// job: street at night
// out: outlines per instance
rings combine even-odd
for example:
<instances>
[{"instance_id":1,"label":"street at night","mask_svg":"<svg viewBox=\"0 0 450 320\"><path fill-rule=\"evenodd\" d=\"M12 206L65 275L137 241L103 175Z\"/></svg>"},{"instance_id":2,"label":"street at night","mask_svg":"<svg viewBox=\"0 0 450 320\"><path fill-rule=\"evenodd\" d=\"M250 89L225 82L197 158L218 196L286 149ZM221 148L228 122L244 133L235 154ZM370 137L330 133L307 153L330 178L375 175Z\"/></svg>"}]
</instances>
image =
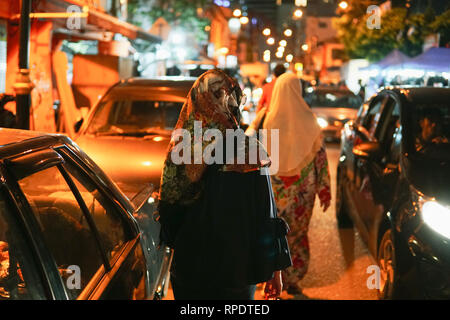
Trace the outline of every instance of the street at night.
<instances>
[{"instance_id":1,"label":"street at night","mask_svg":"<svg viewBox=\"0 0 450 320\"><path fill-rule=\"evenodd\" d=\"M0 300L143 300L167 313L165 318L224 318L228 316L274 318L288 305L301 310L302 305L335 301L432 300L450 300L450 1L433 0L0 0Z\"/></svg>"}]
</instances>

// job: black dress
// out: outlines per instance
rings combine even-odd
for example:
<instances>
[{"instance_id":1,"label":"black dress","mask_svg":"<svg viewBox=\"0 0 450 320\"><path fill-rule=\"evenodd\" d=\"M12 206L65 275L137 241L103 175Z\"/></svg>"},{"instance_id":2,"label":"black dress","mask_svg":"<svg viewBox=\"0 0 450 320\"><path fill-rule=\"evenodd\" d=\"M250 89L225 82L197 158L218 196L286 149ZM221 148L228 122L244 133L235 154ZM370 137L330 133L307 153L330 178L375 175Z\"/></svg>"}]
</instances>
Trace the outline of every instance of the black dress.
<instances>
[{"instance_id":1,"label":"black dress","mask_svg":"<svg viewBox=\"0 0 450 320\"><path fill-rule=\"evenodd\" d=\"M201 198L191 207L177 207L164 203L160 203L160 210L163 239L175 250L171 272L171 280L174 291L175 299L253 299L254 285L272 279L274 271L281 270L291 265L291 261L286 239L287 227L283 221L276 218L276 209L269 177L258 170L247 173L229 172L220 171L214 166L210 166L202 179L204 184Z\"/></svg>"}]
</instances>

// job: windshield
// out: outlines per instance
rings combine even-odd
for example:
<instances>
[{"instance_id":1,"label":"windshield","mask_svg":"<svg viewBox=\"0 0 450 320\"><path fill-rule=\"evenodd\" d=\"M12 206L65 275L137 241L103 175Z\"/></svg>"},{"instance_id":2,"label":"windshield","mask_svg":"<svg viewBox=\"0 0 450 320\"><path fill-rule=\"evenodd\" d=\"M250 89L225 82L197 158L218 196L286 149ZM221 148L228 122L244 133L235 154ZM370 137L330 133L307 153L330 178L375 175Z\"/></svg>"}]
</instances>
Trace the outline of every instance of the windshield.
<instances>
[{"instance_id":1,"label":"windshield","mask_svg":"<svg viewBox=\"0 0 450 320\"><path fill-rule=\"evenodd\" d=\"M350 92L346 91L312 91L314 92L306 93L305 100L310 107L321 107L344 108L348 108L357 109L361 106L362 100L359 96L357 96Z\"/></svg>"},{"instance_id":2,"label":"windshield","mask_svg":"<svg viewBox=\"0 0 450 320\"><path fill-rule=\"evenodd\" d=\"M155 134L170 134L174 128L178 119L183 103L179 102L144 100L106 100L99 105L87 129L87 133L98 135L120 135L141 136Z\"/></svg>"},{"instance_id":3,"label":"windshield","mask_svg":"<svg viewBox=\"0 0 450 320\"><path fill-rule=\"evenodd\" d=\"M423 104L421 105L416 105L412 113L411 112L412 120L413 134L415 141L415 151L419 154L425 155L428 157L443 159L450 159L450 145L449 141L450 137L450 104Z\"/></svg>"}]
</instances>

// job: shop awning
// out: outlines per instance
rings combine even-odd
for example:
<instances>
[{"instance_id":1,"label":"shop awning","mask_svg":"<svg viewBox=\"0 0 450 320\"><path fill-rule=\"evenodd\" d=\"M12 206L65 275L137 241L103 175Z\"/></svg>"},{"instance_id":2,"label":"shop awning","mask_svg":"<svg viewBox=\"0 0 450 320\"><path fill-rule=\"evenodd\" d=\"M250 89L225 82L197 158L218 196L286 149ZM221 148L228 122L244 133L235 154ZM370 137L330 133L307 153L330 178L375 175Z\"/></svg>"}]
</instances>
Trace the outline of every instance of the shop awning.
<instances>
[{"instance_id":1,"label":"shop awning","mask_svg":"<svg viewBox=\"0 0 450 320\"><path fill-rule=\"evenodd\" d=\"M73 31L78 37L84 32L90 33L95 32L109 32L121 34L131 40L140 39L155 43L161 43L162 39L146 31L139 27L110 15L95 8L87 5L88 1L74 0L46 0L48 1L39 2L30 17L41 19L50 19L55 22L60 28L66 28L69 33ZM71 14L80 17L81 30L67 28L67 20ZM79 12L74 12L68 9L74 6L79 7Z\"/></svg>"}]
</instances>

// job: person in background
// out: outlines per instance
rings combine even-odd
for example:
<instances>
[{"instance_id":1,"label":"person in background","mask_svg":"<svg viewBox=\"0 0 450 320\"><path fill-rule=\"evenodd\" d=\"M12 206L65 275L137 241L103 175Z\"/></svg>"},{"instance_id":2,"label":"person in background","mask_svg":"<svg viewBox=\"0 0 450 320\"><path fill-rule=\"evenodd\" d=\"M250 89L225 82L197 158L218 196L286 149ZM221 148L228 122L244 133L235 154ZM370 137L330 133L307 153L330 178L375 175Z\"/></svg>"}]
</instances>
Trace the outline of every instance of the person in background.
<instances>
[{"instance_id":1,"label":"person in background","mask_svg":"<svg viewBox=\"0 0 450 320\"><path fill-rule=\"evenodd\" d=\"M271 82L267 83L263 86L263 93L257 107L256 112L257 114L261 109L265 108L269 108L271 99L273 89L276 81L279 76L286 72L285 66L281 64L277 64L273 71L273 78Z\"/></svg>"},{"instance_id":2,"label":"person in background","mask_svg":"<svg viewBox=\"0 0 450 320\"><path fill-rule=\"evenodd\" d=\"M15 97L12 95L10 95L3 93L1 94L0 95L0 127L11 128L15 128L16 126L16 116L10 111L5 109L5 106L8 102L15 101Z\"/></svg>"},{"instance_id":3,"label":"person in background","mask_svg":"<svg viewBox=\"0 0 450 320\"><path fill-rule=\"evenodd\" d=\"M316 195L318 195L322 209L326 211L331 202L330 179L327 157L320 128L312 111L302 97L302 91L300 82L294 74L286 73L279 77L274 87L271 103L262 128L270 130L275 129L279 130L279 156L278 171L271 176L272 185L279 214L290 226L290 231L287 236L292 258L292 266L282 271L283 283L289 294L301 294L299 282L307 272L310 258L308 236L308 229L313 210ZM272 150L270 135L268 133L266 150ZM270 155L274 162L273 155Z\"/></svg>"}]
</instances>

